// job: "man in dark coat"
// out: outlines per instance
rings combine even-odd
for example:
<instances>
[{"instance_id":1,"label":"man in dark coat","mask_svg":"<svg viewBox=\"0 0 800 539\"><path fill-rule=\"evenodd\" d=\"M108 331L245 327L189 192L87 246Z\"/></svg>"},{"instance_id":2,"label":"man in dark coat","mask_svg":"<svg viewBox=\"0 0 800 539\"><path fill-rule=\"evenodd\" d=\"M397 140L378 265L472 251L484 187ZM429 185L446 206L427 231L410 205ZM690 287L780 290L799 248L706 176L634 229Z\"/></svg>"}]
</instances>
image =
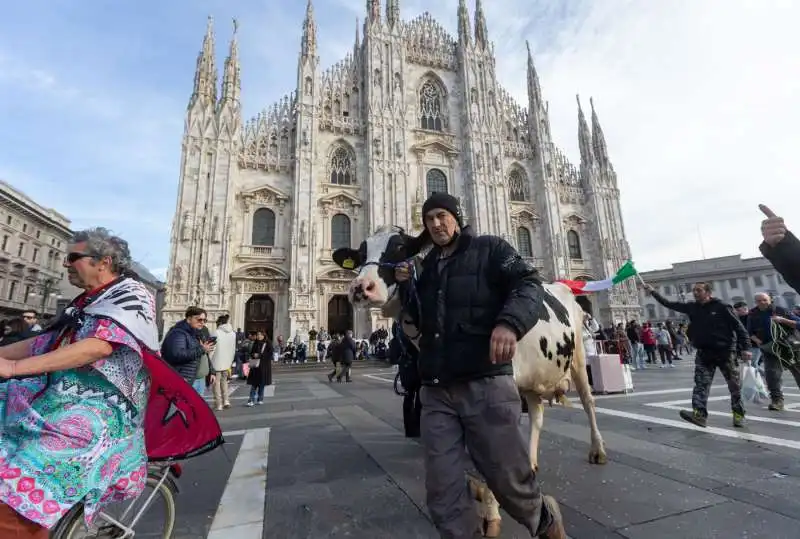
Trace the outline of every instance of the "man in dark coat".
<instances>
[{"instance_id":1,"label":"man in dark coat","mask_svg":"<svg viewBox=\"0 0 800 539\"><path fill-rule=\"evenodd\" d=\"M197 374L200 369L200 362L205 361L209 363L206 373L211 370L209 355L213 350L213 344L206 339L201 340L207 317L206 311L198 307L191 306L186 310L184 319L174 325L167 333L161 346L161 354L163 359L174 368L188 383L192 384L201 395L205 394L206 384L205 377L197 378Z\"/></svg>"},{"instance_id":2,"label":"man in dark coat","mask_svg":"<svg viewBox=\"0 0 800 539\"><path fill-rule=\"evenodd\" d=\"M519 428L520 403L511 363L518 342L539 320L539 314L544 308L544 290L536 272L506 240L496 236L475 236L463 222L459 201L447 193L433 193L422 206L423 225L434 246L422 262L423 270L416 285L419 302L409 310L420 332L419 369L422 386L421 440L424 449L428 509L442 538L480 537L481 531L473 503L464 487L464 471L468 466L465 446L474 464L509 515L526 527L531 536L549 539L566 539L566 533L558 504L551 496L543 496L529 459L528 445ZM403 265L394 272L397 282L407 282L411 276L409 266Z\"/></svg>"}]
</instances>

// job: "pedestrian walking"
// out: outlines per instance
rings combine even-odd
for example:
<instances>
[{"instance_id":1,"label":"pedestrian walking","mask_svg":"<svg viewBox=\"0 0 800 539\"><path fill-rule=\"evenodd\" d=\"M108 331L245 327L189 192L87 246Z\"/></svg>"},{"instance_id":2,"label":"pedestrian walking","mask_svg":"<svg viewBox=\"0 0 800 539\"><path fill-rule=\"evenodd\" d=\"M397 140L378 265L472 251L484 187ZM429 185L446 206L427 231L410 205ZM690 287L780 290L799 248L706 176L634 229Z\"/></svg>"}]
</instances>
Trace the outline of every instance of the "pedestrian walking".
<instances>
[{"instance_id":1,"label":"pedestrian walking","mask_svg":"<svg viewBox=\"0 0 800 539\"><path fill-rule=\"evenodd\" d=\"M247 383L251 387L248 402L245 404L250 407L263 404L265 386L272 384L272 363L273 349L272 344L263 331L256 332L256 337L252 344L249 363L250 367L247 379Z\"/></svg>"},{"instance_id":2,"label":"pedestrian walking","mask_svg":"<svg viewBox=\"0 0 800 539\"><path fill-rule=\"evenodd\" d=\"M652 286L643 283L644 289L658 302L666 308L685 314L689 317L690 324L688 336L692 344L697 350L695 361L694 386L691 411L685 410L680 411L681 418L700 427L707 427L707 404L710 390L716 369L719 369L726 381L730 393L734 427L744 427L745 412L741 396L741 381L736 359L737 350L741 350L741 357L749 360L751 356L749 351L750 341L747 332L732 307L713 297L710 284L703 282L694 283L692 291L695 301L685 302L676 302L668 300L659 294Z\"/></svg>"}]
</instances>

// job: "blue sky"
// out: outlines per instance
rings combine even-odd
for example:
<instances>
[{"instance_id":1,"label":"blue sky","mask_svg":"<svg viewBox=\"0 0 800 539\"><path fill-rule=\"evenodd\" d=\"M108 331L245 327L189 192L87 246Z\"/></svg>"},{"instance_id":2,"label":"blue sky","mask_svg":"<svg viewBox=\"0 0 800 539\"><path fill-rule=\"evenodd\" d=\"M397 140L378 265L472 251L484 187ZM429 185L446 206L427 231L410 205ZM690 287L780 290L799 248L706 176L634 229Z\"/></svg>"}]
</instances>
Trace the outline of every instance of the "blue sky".
<instances>
[{"instance_id":1,"label":"blue sky","mask_svg":"<svg viewBox=\"0 0 800 539\"><path fill-rule=\"evenodd\" d=\"M787 194L797 201L798 140L800 73L796 68L797 34L789 22L800 18L799 8L788 4L768 11L741 2L735 10L730 3L677 1L668 5L617 0L563 2L519 0L485 1L490 36L496 43L500 81L519 99L525 102L525 39L532 41L546 99L550 99L554 139L572 156L577 155L575 94L580 92L588 109L588 95L594 95L622 188L625 224L638 264L643 270L701 256L696 230L701 228L707 256L756 254L758 215L752 210L759 201L771 204L788 218L800 221L796 203L780 207ZM106 225L130 241L135 258L158 273L164 270L168 258L170 226L174 211L184 116L207 15L216 20L218 64L221 68L235 16L239 19L244 117L248 117L293 89L305 0L222 1L202 0L116 2L109 0L31 0L7 4L0 28L0 176L40 202L67 215L76 227ZM333 64L352 48L356 17L363 17L365 0L315 0L323 67ZM448 30L455 31L457 0L442 1L434 7L420 0L401 0L403 18L410 19L427 8ZM765 182L764 199L754 197L752 185ZM653 217L662 208L669 208L660 220Z\"/></svg>"}]
</instances>

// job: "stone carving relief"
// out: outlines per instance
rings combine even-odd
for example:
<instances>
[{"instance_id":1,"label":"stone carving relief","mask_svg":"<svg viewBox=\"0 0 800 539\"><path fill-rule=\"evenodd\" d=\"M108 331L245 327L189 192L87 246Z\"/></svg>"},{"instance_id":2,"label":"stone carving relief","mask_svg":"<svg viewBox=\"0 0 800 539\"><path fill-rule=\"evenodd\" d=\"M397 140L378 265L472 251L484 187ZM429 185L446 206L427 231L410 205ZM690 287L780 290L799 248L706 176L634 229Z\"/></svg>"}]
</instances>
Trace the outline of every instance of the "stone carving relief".
<instances>
[{"instance_id":1,"label":"stone carving relief","mask_svg":"<svg viewBox=\"0 0 800 539\"><path fill-rule=\"evenodd\" d=\"M245 292L256 293L279 292L285 290L285 283L277 280L266 280L262 281L252 281L246 282L244 288Z\"/></svg>"},{"instance_id":2,"label":"stone carving relief","mask_svg":"<svg viewBox=\"0 0 800 539\"><path fill-rule=\"evenodd\" d=\"M212 229L211 236L212 242L216 243L220 243L221 241L222 232L218 216L214 216L212 223Z\"/></svg>"},{"instance_id":3,"label":"stone carving relief","mask_svg":"<svg viewBox=\"0 0 800 539\"><path fill-rule=\"evenodd\" d=\"M212 290L217 288L219 281L219 271L220 271L218 262L209 268L207 276L209 286Z\"/></svg>"},{"instance_id":4,"label":"stone carving relief","mask_svg":"<svg viewBox=\"0 0 800 539\"><path fill-rule=\"evenodd\" d=\"M299 231L300 246L305 247L307 246L306 222L307 221L303 220L302 220L300 224L300 233Z\"/></svg>"},{"instance_id":5,"label":"stone carving relief","mask_svg":"<svg viewBox=\"0 0 800 539\"><path fill-rule=\"evenodd\" d=\"M183 266L177 265L174 269L173 279L173 284L175 291L179 291L182 287L183 273Z\"/></svg>"},{"instance_id":6,"label":"stone carving relief","mask_svg":"<svg viewBox=\"0 0 800 539\"><path fill-rule=\"evenodd\" d=\"M191 239L193 230L193 218L189 212L185 212L183 218L181 230L181 241L187 241Z\"/></svg>"},{"instance_id":7,"label":"stone carving relief","mask_svg":"<svg viewBox=\"0 0 800 539\"><path fill-rule=\"evenodd\" d=\"M249 277L267 279L284 279L279 273L274 270L267 268L259 267L261 268L251 268L246 271L246 276Z\"/></svg>"},{"instance_id":8,"label":"stone carving relief","mask_svg":"<svg viewBox=\"0 0 800 539\"><path fill-rule=\"evenodd\" d=\"M282 215L289 199L289 197L274 191L268 188L263 188L256 191L241 194L241 197L247 212L253 204L272 207L277 209L278 213Z\"/></svg>"}]
</instances>

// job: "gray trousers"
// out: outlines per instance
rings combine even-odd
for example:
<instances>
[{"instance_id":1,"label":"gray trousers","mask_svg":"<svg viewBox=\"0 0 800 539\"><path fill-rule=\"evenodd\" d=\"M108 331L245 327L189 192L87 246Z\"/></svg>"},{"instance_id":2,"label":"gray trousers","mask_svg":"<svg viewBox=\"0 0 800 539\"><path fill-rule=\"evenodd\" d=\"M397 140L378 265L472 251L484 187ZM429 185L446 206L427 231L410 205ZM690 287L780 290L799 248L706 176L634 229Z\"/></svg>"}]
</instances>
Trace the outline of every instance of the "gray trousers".
<instances>
[{"instance_id":1,"label":"gray trousers","mask_svg":"<svg viewBox=\"0 0 800 539\"><path fill-rule=\"evenodd\" d=\"M427 507L442 539L469 539L482 537L478 515L466 487L465 474L473 465L483 477L503 509L513 518L528 529L534 538L550 526L552 518L544 507L540 488L530 464L528 445L519 427L521 409L519 393L512 376L499 376L455 384L444 388L426 386L421 389L421 438L425 453Z\"/></svg>"},{"instance_id":2,"label":"gray trousers","mask_svg":"<svg viewBox=\"0 0 800 539\"><path fill-rule=\"evenodd\" d=\"M783 365L780 359L769 351L762 350L763 363L765 376L765 382L771 398L772 402L783 401L782 382L783 371L788 370L793 376L799 388L800 386L800 364L794 363L789 366Z\"/></svg>"}]
</instances>

